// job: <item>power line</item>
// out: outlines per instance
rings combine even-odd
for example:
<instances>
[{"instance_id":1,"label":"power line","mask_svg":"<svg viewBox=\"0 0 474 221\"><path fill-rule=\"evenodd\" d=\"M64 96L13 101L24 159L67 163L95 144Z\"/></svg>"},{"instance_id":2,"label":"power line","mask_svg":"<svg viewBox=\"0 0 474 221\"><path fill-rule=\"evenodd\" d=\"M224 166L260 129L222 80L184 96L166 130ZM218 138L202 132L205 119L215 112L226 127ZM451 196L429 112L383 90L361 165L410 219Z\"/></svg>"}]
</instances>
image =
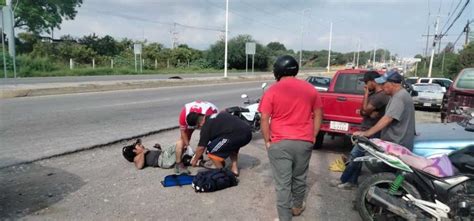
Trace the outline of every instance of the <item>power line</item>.
<instances>
[{"instance_id":1,"label":"power line","mask_svg":"<svg viewBox=\"0 0 474 221\"><path fill-rule=\"evenodd\" d=\"M200 30L208 31L212 31L223 32L224 30L222 29L211 27L196 26L190 25L182 24L175 22L166 22L148 19L143 18L136 16L129 15L120 13L107 11L97 10L92 9L92 10L100 13L104 13L113 16L133 20L145 22L152 23L169 26L173 26L176 25L184 28Z\"/></svg>"},{"instance_id":2,"label":"power line","mask_svg":"<svg viewBox=\"0 0 474 221\"><path fill-rule=\"evenodd\" d=\"M441 30L443 30L449 22L454 14L455 13L462 2L462 0L459 0L459 1L455 8L452 12L452 14L450 9L450 12L447 14L449 15L448 19L447 19L445 24L443 26Z\"/></svg>"},{"instance_id":3,"label":"power line","mask_svg":"<svg viewBox=\"0 0 474 221\"><path fill-rule=\"evenodd\" d=\"M447 34L447 33L458 19L462 14L467 6L470 2L470 0L467 0L463 7L453 21L452 21L451 25L447 28L445 32L438 37L441 38L445 35Z\"/></svg>"}]
</instances>

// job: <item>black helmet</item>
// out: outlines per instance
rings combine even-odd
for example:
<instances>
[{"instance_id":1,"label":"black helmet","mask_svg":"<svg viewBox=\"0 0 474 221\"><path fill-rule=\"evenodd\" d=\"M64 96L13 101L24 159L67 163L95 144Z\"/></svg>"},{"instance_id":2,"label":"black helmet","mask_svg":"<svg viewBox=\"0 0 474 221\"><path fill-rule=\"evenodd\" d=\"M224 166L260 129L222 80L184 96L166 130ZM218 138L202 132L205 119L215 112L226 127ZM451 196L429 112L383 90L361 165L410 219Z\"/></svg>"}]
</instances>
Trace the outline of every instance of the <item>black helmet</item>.
<instances>
[{"instance_id":1,"label":"black helmet","mask_svg":"<svg viewBox=\"0 0 474 221\"><path fill-rule=\"evenodd\" d=\"M278 57L273 66L273 72L276 80L279 81L281 77L286 76L296 76L298 72L299 68L298 62L291 56L289 55L284 55L282 56Z\"/></svg>"}]
</instances>

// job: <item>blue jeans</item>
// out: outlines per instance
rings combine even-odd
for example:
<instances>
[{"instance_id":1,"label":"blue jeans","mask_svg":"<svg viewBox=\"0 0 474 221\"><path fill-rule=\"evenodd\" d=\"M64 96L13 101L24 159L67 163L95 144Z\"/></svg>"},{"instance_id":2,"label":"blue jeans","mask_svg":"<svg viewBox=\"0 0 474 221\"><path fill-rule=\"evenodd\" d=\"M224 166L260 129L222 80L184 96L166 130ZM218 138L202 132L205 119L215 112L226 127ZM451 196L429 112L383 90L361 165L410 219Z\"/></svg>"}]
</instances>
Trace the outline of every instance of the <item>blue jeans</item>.
<instances>
[{"instance_id":1,"label":"blue jeans","mask_svg":"<svg viewBox=\"0 0 474 221\"><path fill-rule=\"evenodd\" d=\"M362 162L354 162L353 160L358 157L361 157L365 155L365 150L364 150L356 144L350 153L349 164L347 165L340 178L341 183L345 183L348 182L353 184L357 184L358 177L359 177L361 172L362 166Z\"/></svg>"}]
</instances>

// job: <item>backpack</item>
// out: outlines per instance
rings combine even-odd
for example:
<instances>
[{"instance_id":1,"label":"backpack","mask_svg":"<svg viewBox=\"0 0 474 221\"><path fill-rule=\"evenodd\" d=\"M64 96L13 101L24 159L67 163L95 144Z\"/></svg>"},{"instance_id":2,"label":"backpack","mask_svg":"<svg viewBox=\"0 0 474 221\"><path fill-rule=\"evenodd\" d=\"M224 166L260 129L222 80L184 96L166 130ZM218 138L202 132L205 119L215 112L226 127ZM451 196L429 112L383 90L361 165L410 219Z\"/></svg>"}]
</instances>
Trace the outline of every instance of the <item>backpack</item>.
<instances>
[{"instance_id":1,"label":"backpack","mask_svg":"<svg viewBox=\"0 0 474 221\"><path fill-rule=\"evenodd\" d=\"M167 169L172 167L175 165L176 161L176 145L173 144L163 148L158 160L158 166L161 168Z\"/></svg>"},{"instance_id":2,"label":"backpack","mask_svg":"<svg viewBox=\"0 0 474 221\"><path fill-rule=\"evenodd\" d=\"M198 172L194 178L192 182L192 186L195 192L212 192L234 186L238 185L238 181L236 177L230 170L224 168L222 169L214 169Z\"/></svg>"}]
</instances>

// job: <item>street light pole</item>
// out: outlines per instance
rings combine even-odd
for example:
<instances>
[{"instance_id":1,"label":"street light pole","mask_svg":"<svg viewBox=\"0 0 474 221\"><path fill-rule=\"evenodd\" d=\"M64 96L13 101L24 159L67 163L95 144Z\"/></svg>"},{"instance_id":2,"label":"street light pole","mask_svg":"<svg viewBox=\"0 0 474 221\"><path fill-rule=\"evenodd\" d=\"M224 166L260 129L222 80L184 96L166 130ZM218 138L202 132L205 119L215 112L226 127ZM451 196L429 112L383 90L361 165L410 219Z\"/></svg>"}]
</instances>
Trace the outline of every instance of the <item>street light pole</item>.
<instances>
[{"instance_id":1,"label":"street light pole","mask_svg":"<svg viewBox=\"0 0 474 221\"><path fill-rule=\"evenodd\" d=\"M331 62L330 63L331 55L332 39L332 28L333 24L331 21L330 25L330 29L329 44L328 59L327 71L328 73L330 72L330 68Z\"/></svg>"},{"instance_id":2,"label":"street light pole","mask_svg":"<svg viewBox=\"0 0 474 221\"><path fill-rule=\"evenodd\" d=\"M359 65L359 61L360 49L360 39L359 37L358 43L357 58L356 66L358 69Z\"/></svg>"},{"instance_id":3,"label":"street light pole","mask_svg":"<svg viewBox=\"0 0 474 221\"><path fill-rule=\"evenodd\" d=\"M299 69L303 68L302 67L302 56L303 46L304 30L304 15L306 11L310 10L311 9L307 8L302 11L301 26L301 41L300 45L299 62Z\"/></svg>"},{"instance_id":4,"label":"street light pole","mask_svg":"<svg viewBox=\"0 0 474 221\"><path fill-rule=\"evenodd\" d=\"M224 66L224 77L227 78L227 70L228 66L227 62L228 54L228 14L229 0L226 0L226 9L225 26L225 45Z\"/></svg>"}]
</instances>

